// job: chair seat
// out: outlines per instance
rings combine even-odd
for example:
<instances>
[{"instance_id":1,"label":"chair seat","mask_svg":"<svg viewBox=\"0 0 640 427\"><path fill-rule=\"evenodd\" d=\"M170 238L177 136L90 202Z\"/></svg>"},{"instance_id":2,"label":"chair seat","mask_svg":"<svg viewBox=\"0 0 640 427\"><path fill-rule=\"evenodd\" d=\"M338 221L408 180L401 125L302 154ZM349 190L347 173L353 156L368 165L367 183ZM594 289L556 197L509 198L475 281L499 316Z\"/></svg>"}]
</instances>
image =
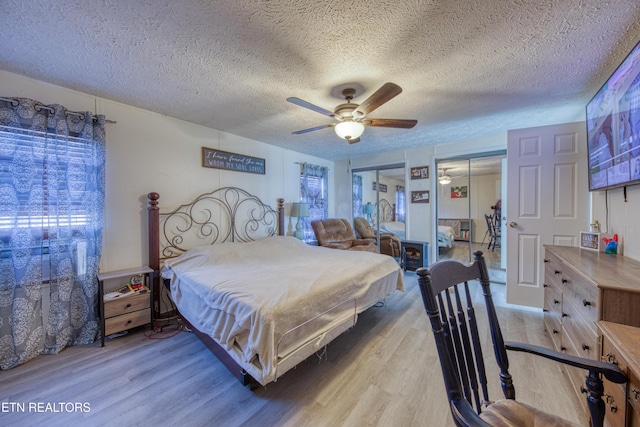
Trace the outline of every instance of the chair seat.
<instances>
[{"instance_id":1,"label":"chair seat","mask_svg":"<svg viewBox=\"0 0 640 427\"><path fill-rule=\"evenodd\" d=\"M556 416L542 411L526 404L510 399L505 399L494 402L481 412L480 417L489 424L495 427L518 427L531 426L540 427L563 426L578 427L580 425Z\"/></svg>"}]
</instances>

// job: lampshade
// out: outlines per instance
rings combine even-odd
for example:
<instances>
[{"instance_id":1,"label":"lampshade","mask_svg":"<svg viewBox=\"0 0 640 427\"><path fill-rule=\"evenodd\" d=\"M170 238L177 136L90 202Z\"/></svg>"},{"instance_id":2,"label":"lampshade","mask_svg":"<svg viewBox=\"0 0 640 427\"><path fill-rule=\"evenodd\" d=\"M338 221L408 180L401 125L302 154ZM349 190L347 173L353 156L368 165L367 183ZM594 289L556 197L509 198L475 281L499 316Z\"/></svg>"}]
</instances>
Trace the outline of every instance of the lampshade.
<instances>
[{"instance_id":1,"label":"lampshade","mask_svg":"<svg viewBox=\"0 0 640 427\"><path fill-rule=\"evenodd\" d=\"M364 126L362 123L353 121L344 121L339 123L335 127L335 131L337 135L341 138L346 139L354 139L359 138L362 134L364 130Z\"/></svg>"},{"instance_id":2,"label":"lampshade","mask_svg":"<svg viewBox=\"0 0 640 427\"><path fill-rule=\"evenodd\" d=\"M295 202L291 203L291 209L290 216L293 217L304 218L309 216L309 205L308 203L298 202Z\"/></svg>"},{"instance_id":3,"label":"lampshade","mask_svg":"<svg viewBox=\"0 0 640 427\"><path fill-rule=\"evenodd\" d=\"M291 203L291 207L290 216L293 217L299 217L300 213L300 203L296 202L292 202L294 203Z\"/></svg>"},{"instance_id":4,"label":"lampshade","mask_svg":"<svg viewBox=\"0 0 640 427\"><path fill-rule=\"evenodd\" d=\"M298 217L303 218L305 218L309 216L309 204L307 203L300 202L299 204L298 202L299 210Z\"/></svg>"},{"instance_id":5,"label":"lampshade","mask_svg":"<svg viewBox=\"0 0 640 427\"><path fill-rule=\"evenodd\" d=\"M368 203L364 205L364 213L367 214L371 214L375 213L375 205L371 204L372 203Z\"/></svg>"}]
</instances>

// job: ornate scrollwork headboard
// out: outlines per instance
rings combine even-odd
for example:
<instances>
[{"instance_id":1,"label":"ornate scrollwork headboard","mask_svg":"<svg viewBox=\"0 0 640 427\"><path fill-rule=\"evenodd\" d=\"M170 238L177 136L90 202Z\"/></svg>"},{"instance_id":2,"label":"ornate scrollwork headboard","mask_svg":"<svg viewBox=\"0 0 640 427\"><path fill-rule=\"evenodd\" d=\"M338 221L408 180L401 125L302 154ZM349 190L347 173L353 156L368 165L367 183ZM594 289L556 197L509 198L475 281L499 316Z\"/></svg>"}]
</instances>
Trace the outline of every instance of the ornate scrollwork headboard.
<instances>
[{"instance_id":1,"label":"ornate scrollwork headboard","mask_svg":"<svg viewBox=\"0 0 640 427\"><path fill-rule=\"evenodd\" d=\"M388 200L384 199L379 199L379 213L380 219L378 223L381 224L385 222L395 221L395 215L394 208Z\"/></svg>"},{"instance_id":2,"label":"ornate scrollwork headboard","mask_svg":"<svg viewBox=\"0 0 640 427\"><path fill-rule=\"evenodd\" d=\"M264 203L256 196L236 187L224 187L202 195L170 212L160 213L158 206L159 193L149 193L149 266L155 270L159 269L161 261L178 256L193 246L230 242L247 242L274 235L282 235L284 231L284 199L278 199L278 211Z\"/></svg>"}]
</instances>

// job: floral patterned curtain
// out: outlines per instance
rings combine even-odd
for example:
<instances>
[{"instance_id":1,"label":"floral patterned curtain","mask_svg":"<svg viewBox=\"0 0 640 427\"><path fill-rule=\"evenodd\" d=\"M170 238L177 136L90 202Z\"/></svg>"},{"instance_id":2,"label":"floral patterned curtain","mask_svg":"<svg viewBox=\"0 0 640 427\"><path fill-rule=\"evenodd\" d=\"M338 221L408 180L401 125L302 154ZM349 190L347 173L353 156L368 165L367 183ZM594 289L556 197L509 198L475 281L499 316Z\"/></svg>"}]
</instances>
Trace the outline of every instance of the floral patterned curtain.
<instances>
[{"instance_id":1,"label":"floral patterned curtain","mask_svg":"<svg viewBox=\"0 0 640 427\"><path fill-rule=\"evenodd\" d=\"M397 184L396 189L395 197L396 209L396 221L405 222L405 209L406 209L405 187Z\"/></svg>"},{"instance_id":2,"label":"floral patterned curtain","mask_svg":"<svg viewBox=\"0 0 640 427\"><path fill-rule=\"evenodd\" d=\"M309 204L309 218L301 218L304 234L304 241L311 241L316 238L310 224L312 220L328 218L328 168L326 167L305 163L301 165L301 192L300 201L305 202Z\"/></svg>"},{"instance_id":3,"label":"floral patterned curtain","mask_svg":"<svg viewBox=\"0 0 640 427\"><path fill-rule=\"evenodd\" d=\"M105 165L105 117L68 111L61 105L44 105L34 100L21 98L0 98L0 369L10 369L41 354L56 354L66 346L91 343L99 336L100 330L97 318L97 275L103 238Z\"/></svg>"},{"instance_id":4,"label":"floral patterned curtain","mask_svg":"<svg viewBox=\"0 0 640 427\"><path fill-rule=\"evenodd\" d=\"M353 218L360 217L364 216L363 209L363 195L362 180L362 176L357 174L353 174L352 190L353 206Z\"/></svg>"}]
</instances>

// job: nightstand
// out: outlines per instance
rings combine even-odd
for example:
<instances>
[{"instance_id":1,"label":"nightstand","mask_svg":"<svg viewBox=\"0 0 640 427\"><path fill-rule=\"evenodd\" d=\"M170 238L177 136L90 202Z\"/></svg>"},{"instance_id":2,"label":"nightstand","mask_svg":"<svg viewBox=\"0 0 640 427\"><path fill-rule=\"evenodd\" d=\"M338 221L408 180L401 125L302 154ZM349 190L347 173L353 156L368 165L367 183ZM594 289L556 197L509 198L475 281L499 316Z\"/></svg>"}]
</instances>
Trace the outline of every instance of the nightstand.
<instances>
[{"instance_id":1,"label":"nightstand","mask_svg":"<svg viewBox=\"0 0 640 427\"><path fill-rule=\"evenodd\" d=\"M99 290L99 306L102 337L100 345L105 346L105 337L109 335L153 322L151 309L153 294L149 281L149 274L154 271L148 267L141 267L107 272L98 274ZM135 292L130 295L120 296L110 299L105 299L105 282L110 290L131 282L132 277L140 277L145 288L142 292Z\"/></svg>"}]
</instances>

